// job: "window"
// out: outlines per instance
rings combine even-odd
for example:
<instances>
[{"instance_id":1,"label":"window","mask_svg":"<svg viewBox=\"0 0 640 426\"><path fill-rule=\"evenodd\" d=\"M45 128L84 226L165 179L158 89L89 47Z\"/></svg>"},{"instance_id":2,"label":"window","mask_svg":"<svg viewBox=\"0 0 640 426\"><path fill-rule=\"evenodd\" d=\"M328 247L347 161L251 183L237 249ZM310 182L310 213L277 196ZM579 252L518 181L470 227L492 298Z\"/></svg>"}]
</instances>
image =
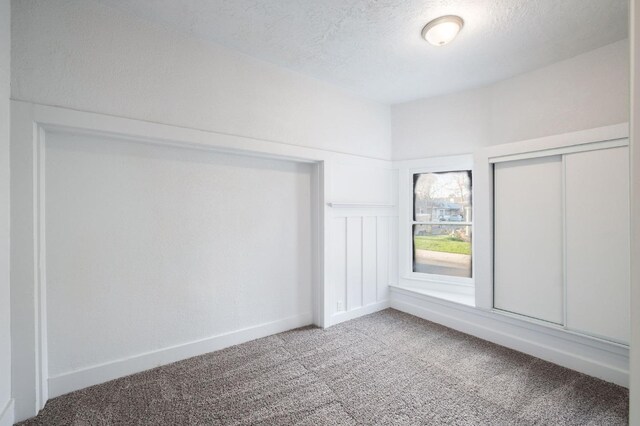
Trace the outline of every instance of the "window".
<instances>
[{"instance_id":1,"label":"window","mask_svg":"<svg viewBox=\"0 0 640 426\"><path fill-rule=\"evenodd\" d=\"M413 272L453 277L472 278L472 203L471 197L472 179L470 170L457 171L421 173L413 174L413 217L411 234L413 238Z\"/></svg>"}]
</instances>

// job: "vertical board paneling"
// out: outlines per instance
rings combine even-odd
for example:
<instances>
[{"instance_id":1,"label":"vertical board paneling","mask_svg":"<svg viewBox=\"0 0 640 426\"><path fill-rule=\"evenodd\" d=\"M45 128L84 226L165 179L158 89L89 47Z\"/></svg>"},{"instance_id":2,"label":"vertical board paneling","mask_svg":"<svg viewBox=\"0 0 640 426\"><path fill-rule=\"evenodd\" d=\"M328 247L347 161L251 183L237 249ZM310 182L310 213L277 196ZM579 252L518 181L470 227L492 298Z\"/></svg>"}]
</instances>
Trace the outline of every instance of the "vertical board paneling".
<instances>
[{"instance_id":1,"label":"vertical board paneling","mask_svg":"<svg viewBox=\"0 0 640 426\"><path fill-rule=\"evenodd\" d=\"M399 239L398 232L399 228L398 217L389 217L389 244L390 248L389 257L389 269L390 267L389 276L389 284L397 284L398 282L399 271L398 270L398 243ZM384 296L385 300L388 296L385 292Z\"/></svg>"},{"instance_id":2,"label":"vertical board paneling","mask_svg":"<svg viewBox=\"0 0 640 426\"><path fill-rule=\"evenodd\" d=\"M376 217L363 217L362 228L362 278L363 306L377 302L377 284L376 280L377 272L377 258Z\"/></svg>"},{"instance_id":3,"label":"vertical board paneling","mask_svg":"<svg viewBox=\"0 0 640 426\"><path fill-rule=\"evenodd\" d=\"M377 247L377 301L385 300L387 297L389 280L390 278L390 256L392 252L389 245L390 241L390 218L381 216L377 218L377 239L376 243Z\"/></svg>"},{"instance_id":4,"label":"vertical board paneling","mask_svg":"<svg viewBox=\"0 0 640 426\"><path fill-rule=\"evenodd\" d=\"M347 234L346 260L347 274L347 296L346 305L348 311L362 306L362 217L348 217L346 230Z\"/></svg>"},{"instance_id":5,"label":"vertical board paneling","mask_svg":"<svg viewBox=\"0 0 640 426\"><path fill-rule=\"evenodd\" d=\"M397 217L379 214L366 215L360 212L334 217L333 222L333 283L335 291L333 313L349 311L387 300L389 296L389 285L397 281L398 268L397 259Z\"/></svg>"},{"instance_id":6,"label":"vertical board paneling","mask_svg":"<svg viewBox=\"0 0 640 426\"><path fill-rule=\"evenodd\" d=\"M346 243L347 239L346 228L346 218L342 217L332 219L334 220L332 229L333 233L333 260L334 270L333 279L335 287L335 298L332 310L336 312L344 311L346 308L347 287L346 282L346 270L347 248Z\"/></svg>"}]
</instances>

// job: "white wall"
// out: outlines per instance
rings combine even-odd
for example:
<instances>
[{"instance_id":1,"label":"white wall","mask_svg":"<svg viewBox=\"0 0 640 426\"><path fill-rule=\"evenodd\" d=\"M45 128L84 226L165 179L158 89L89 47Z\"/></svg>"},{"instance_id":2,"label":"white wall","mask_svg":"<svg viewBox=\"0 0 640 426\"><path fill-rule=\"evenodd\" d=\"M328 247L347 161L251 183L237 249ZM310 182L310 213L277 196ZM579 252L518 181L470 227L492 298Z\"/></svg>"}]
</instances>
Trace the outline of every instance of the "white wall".
<instances>
[{"instance_id":1,"label":"white wall","mask_svg":"<svg viewBox=\"0 0 640 426\"><path fill-rule=\"evenodd\" d=\"M11 399L11 352L10 319L9 261L9 107L10 87L9 82L10 60L10 0L0 0L0 7L0 425L12 424L13 420L12 408L9 404Z\"/></svg>"},{"instance_id":2,"label":"white wall","mask_svg":"<svg viewBox=\"0 0 640 426\"><path fill-rule=\"evenodd\" d=\"M630 141L631 151L631 282L631 326L630 405L630 425L640 425L640 264L638 260L640 256L640 0L631 0L630 26L631 54L632 59L630 68L632 77L631 85L632 89L631 96L631 137Z\"/></svg>"},{"instance_id":3,"label":"white wall","mask_svg":"<svg viewBox=\"0 0 640 426\"><path fill-rule=\"evenodd\" d=\"M332 257L329 261L333 267L330 279L334 286L334 296L331 308L333 324L353 318L363 313L372 312L388 306L389 292L389 284L397 284L397 237L395 233L397 228L397 217L393 208L369 208L365 209L349 208L337 208L331 216L332 237Z\"/></svg>"},{"instance_id":4,"label":"white wall","mask_svg":"<svg viewBox=\"0 0 640 426\"><path fill-rule=\"evenodd\" d=\"M124 15L112 8L86 0L21 0L13 2L12 19L12 95L14 99L201 129L379 158L389 159L391 154L389 107L357 98L326 84L222 48L162 29L135 18Z\"/></svg>"},{"instance_id":5,"label":"white wall","mask_svg":"<svg viewBox=\"0 0 640 426\"><path fill-rule=\"evenodd\" d=\"M394 178L391 162L283 144L15 101L12 105L11 147L12 175L12 295L13 390L18 421L34 415L50 397L160 365L311 323L311 294L301 295L291 289L305 289L303 279L295 273L307 270L324 292L315 301L326 300L321 316L312 319L326 325L389 306L385 289L394 272L378 274L378 265L391 266L393 248L378 251L372 266L370 254L394 238L383 226L363 236L360 247L370 255L349 263L369 275L357 284L369 290L377 285L376 297L366 297L336 318L331 246L324 246L324 266L316 256L300 267L304 250L297 246L293 259L287 242L299 225L308 232L295 234L300 244L334 240L332 202L358 204L348 214L390 225L395 212ZM265 164L291 164L289 160L257 160L256 155L316 163L308 179L325 189L309 200L307 223L325 223L323 234L313 233L298 219L282 222L296 212L285 190L291 181L274 179ZM259 253L245 250L259 259L250 263L236 236L257 227ZM253 195L264 214L264 225L255 220L246 195ZM154 148L132 142L139 140L163 146ZM46 233L41 222L34 222L33 217L46 218ZM368 182L384 183L375 191ZM238 153L213 155L208 150ZM269 241L280 237L275 251ZM70 135L60 140L60 128ZM251 181L250 191L238 193ZM205 166L215 164L209 175ZM48 330L40 318L50 321ZM184 147L167 149L166 144ZM220 257L227 263L214 263ZM71 354L68 348L81 348Z\"/></svg>"},{"instance_id":6,"label":"white wall","mask_svg":"<svg viewBox=\"0 0 640 426\"><path fill-rule=\"evenodd\" d=\"M607 46L483 88L395 105L391 106L393 155L396 160L468 153L482 147L620 123L628 121L629 65L628 40L623 40Z\"/></svg>"},{"instance_id":7,"label":"white wall","mask_svg":"<svg viewBox=\"0 0 640 426\"><path fill-rule=\"evenodd\" d=\"M57 392L54 386L60 377L85 369L247 328L294 318L298 326L310 324L312 316L311 164L300 163L136 143L115 139L55 133L48 136L46 145L46 222L47 309L49 372L53 397Z\"/></svg>"}]
</instances>

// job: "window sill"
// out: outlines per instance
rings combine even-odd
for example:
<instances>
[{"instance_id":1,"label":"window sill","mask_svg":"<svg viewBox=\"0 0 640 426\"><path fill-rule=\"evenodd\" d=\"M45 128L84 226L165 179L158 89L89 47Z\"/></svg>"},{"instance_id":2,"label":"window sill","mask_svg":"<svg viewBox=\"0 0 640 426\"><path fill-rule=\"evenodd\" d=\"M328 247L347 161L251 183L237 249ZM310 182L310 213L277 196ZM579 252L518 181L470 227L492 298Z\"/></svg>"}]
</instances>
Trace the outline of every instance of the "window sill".
<instances>
[{"instance_id":1,"label":"window sill","mask_svg":"<svg viewBox=\"0 0 640 426\"><path fill-rule=\"evenodd\" d=\"M447 291L408 286L391 286L394 288L413 293L443 300L471 307L475 307L475 292L464 293L451 291Z\"/></svg>"},{"instance_id":2,"label":"window sill","mask_svg":"<svg viewBox=\"0 0 640 426\"><path fill-rule=\"evenodd\" d=\"M424 273L408 272L401 277L407 281L413 281L417 283L425 283L429 284L430 283L437 285L457 286L460 288L469 289L473 289L475 286L473 278L464 278L442 275L428 274ZM420 285L416 283L415 287L419 289ZM410 284L405 287L414 287Z\"/></svg>"}]
</instances>

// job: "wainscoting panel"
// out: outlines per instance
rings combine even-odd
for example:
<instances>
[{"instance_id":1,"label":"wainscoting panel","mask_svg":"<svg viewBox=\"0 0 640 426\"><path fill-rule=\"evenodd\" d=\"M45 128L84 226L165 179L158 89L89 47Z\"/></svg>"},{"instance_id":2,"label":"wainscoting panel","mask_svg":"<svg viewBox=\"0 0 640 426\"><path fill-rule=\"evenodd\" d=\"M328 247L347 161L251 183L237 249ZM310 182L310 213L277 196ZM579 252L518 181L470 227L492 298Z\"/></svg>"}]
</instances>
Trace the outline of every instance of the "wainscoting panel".
<instances>
[{"instance_id":1,"label":"wainscoting panel","mask_svg":"<svg viewBox=\"0 0 640 426\"><path fill-rule=\"evenodd\" d=\"M333 251L333 264L334 312L331 323L334 324L388 307L389 291L389 284L393 284L397 273L397 259L392 255L395 251L397 218L393 207L373 207L365 208L361 207L334 208L332 221Z\"/></svg>"},{"instance_id":2,"label":"wainscoting panel","mask_svg":"<svg viewBox=\"0 0 640 426\"><path fill-rule=\"evenodd\" d=\"M333 218L332 234L333 256L331 260L333 267L333 274L332 278L334 290L334 300L332 312L339 312L344 311L346 306L345 302L347 298L347 281L346 270L347 266L346 262L347 258L347 221L345 217Z\"/></svg>"},{"instance_id":3,"label":"wainscoting panel","mask_svg":"<svg viewBox=\"0 0 640 426\"><path fill-rule=\"evenodd\" d=\"M378 286L377 277L377 254L378 246L376 236L377 228L376 223L377 217L362 217L362 305L365 306L377 302L377 290Z\"/></svg>"},{"instance_id":4,"label":"wainscoting panel","mask_svg":"<svg viewBox=\"0 0 640 426\"><path fill-rule=\"evenodd\" d=\"M346 243L347 248L346 252L347 278L347 296L345 304L349 312L363 305L363 263L362 265L363 255L362 226L363 217L348 217L346 230L347 234Z\"/></svg>"}]
</instances>

